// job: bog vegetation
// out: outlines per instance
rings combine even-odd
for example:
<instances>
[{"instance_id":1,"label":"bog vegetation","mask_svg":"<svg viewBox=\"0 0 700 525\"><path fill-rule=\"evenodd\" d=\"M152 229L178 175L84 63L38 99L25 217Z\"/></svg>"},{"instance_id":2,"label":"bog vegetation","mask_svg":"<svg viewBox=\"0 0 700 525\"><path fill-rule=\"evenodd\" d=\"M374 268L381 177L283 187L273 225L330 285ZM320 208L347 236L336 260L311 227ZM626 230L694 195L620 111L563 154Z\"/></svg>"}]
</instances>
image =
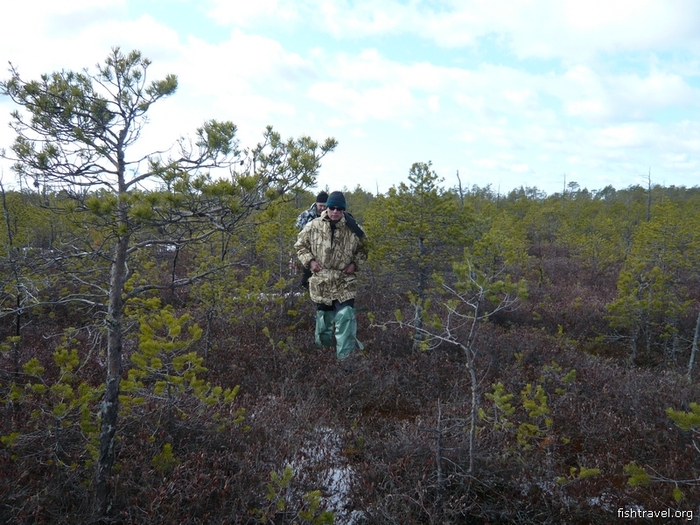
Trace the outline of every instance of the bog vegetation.
<instances>
[{"instance_id":1,"label":"bog vegetation","mask_svg":"<svg viewBox=\"0 0 700 525\"><path fill-rule=\"evenodd\" d=\"M0 87L18 106L12 122L18 138L2 155L13 160L20 187L0 187L0 401L0 521L10 523L389 523L611 523L621 507L700 512L699 392L695 367L700 315L700 189L654 185L588 190L571 181L563 192L548 196L531 186L500 195L487 186L446 188L428 161L407 165L405 182L378 196L359 187L344 189L349 210L364 225L372 248L360 275L358 333L367 350L354 356L350 371L313 345L313 311L292 252L295 216L314 201L313 185L324 156L335 148L334 139L283 138L269 127L255 146L239 145L234 124L211 120L165 153L131 157L150 106L177 91L176 77L147 82L148 61L137 52L125 54L116 48L95 72L59 72L26 82L15 68Z\"/></svg>"}]
</instances>

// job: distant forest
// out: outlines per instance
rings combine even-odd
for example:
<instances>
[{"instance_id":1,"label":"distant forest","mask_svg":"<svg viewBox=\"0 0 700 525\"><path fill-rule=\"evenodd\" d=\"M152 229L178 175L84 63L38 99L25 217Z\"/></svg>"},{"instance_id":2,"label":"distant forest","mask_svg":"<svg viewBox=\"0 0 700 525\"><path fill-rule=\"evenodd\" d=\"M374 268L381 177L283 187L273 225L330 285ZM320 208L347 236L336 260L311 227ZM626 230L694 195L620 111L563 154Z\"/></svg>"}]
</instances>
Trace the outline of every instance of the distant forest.
<instances>
[{"instance_id":1,"label":"distant forest","mask_svg":"<svg viewBox=\"0 0 700 525\"><path fill-rule=\"evenodd\" d=\"M488 524L607 524L628 516L654 522L654 511L678 523L700 515L700 395L697 348L700 329L700 188L645 186L588 190L573 182L554 196L528 186L499 195L489 185L447 188L428 161L407 165L405 181L382 195L342 186L349 210L367 232L370 258L358 268L358 336L365 348L340 365L331 350L314 347L314 308L304 287L294 251L296 217L314 202L316 177L336 141L281 137L270 126L254 148L239 145L233 123L209 121L169 153L130 158L151 105L176 92L176 77L146 83L147 59L115 49L95 73L60 72L27 82L15 71L0 87L22 110L13 115L17 140L2 156L12 159L21 189L0 188L0 523L245 524Z\"/></svg>"}]
</instances>

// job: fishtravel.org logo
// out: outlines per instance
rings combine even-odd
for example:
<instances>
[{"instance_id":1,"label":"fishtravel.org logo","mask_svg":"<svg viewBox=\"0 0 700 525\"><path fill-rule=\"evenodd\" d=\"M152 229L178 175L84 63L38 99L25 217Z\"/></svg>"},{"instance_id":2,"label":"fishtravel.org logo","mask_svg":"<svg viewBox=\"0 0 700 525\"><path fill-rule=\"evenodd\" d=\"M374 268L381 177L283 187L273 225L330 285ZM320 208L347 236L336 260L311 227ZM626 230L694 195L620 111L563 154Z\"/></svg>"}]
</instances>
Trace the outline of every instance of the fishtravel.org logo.
<instances>
[{"instance_id":1,"label":"fishtravel.org logo","mask_svg":"<svg viewBox=\"0 0 700 525\"><path fill-rule=\"evenodd\" d=\"M668 508L663 510L647 510L638 508L630 509L618 508L617 514L618 518L627 519L636 519L643 518L652 519L656 518L677 519L681 520L692 521L694 516L692 510L680 510Z\"/></svg>"}]
</instances>

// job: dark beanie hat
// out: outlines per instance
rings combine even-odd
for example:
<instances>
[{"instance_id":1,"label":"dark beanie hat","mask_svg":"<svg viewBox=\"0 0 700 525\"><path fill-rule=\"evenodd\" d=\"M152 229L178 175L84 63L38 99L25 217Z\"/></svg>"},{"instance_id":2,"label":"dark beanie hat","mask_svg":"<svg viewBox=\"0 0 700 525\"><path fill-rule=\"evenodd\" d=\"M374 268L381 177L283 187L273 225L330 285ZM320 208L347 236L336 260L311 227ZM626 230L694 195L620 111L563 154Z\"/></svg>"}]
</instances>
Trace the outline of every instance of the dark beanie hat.
<instances>
[{"instance_id":1,"label":"dark beanie hat","mask_svg":"<svg viewBox=\"0 0 700 525\"><path fill-rule=\"evenodd\" d=\"M335 191L330 194L326 202L326 206L329 207L333 206L337 207L341 207L342 209L346 209L346 203L344 195L342 192Z\"/></svg>"},{"instance_id":2,"label":"dark beanie hat","mask_svg":"<svg viewBox=\"0 0 700 525\"><path fill-rule=\"evenodd\" d=\"M326 203L326 202L328 198L328 194L324 191L322 191L317 195L315 203L316 202L321 203Z\"/></svg>"}]
</instances>

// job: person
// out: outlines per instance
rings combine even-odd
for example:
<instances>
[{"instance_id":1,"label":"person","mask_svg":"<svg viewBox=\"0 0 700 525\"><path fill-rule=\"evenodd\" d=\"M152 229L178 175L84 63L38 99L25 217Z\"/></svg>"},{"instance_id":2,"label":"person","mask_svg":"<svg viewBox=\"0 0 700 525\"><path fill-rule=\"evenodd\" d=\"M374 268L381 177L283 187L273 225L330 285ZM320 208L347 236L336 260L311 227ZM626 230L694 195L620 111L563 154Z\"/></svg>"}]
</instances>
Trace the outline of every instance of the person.
<instances>
[{"instance_id":1,"label":"person","mask_svg":"<svg viewBox=\"0 0 700 525\"><path fill-rule=\"evenodd\" d=\"M299 214L296 221L296 226L300 231L310 221L320 217L322 213L326 208L326 204L328 197L327 192L321 190L318 194L314 203L310 207Z\"/></svg>"},{"instance_id":2,"label":"person","mask_svg":"<svg viewBox=\"0 0 700 525\"><path fill-rule=\"evenodd\" d=\"M309 281L309 289L311 300L317 305L315 339L316 346L332 347L335 335L336 357L340 360L345 360L356 348L365 349L357 338L357 324L354 305L357 288L357 273L366 257L366 236L364 231L354 218L345 211L346 205L344 193L336 191L329 195L326 204L326 209L320 217L309 222L299 233L295 246L297 256L303 267L311 270L312 275Z\"/></svg>"},{"instance_id":3,"label":"person","mask_svg":"<svg viewBox=\"0 0 700 525\"><path fill-rule=\"evenodd\" d=\"M311 221L320 217L322 213L326 208L326 204L328 197L327 191L320 191L318 194L314 203L310 207L299 214L296 221L296 227L301 230ZM311 270L305 267L302 273L301 286L308 289L308 281L312 274Z\"/></svg>"}]
</instances>

